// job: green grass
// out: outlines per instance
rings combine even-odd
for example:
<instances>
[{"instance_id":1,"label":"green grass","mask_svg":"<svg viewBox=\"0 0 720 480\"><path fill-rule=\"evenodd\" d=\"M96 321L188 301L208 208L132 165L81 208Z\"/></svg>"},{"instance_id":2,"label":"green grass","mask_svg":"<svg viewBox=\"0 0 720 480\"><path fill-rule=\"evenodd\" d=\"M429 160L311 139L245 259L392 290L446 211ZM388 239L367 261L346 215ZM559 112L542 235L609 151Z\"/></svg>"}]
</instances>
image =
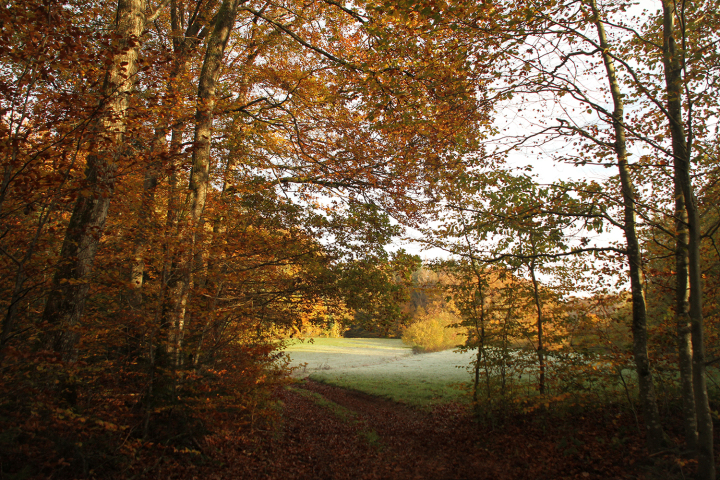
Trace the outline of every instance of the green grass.
<instances>
[{"instance_id":1,"label":"green grass","mask_svg":"<svg viewBox=\"0 0 720 480\"><path fill-rule=\"evenodd\" d=\"M370 394L384 397L402 403L423 407L443 403L466 400L466 395L458 382L449 382L445 379L430 380L402 375L385 374L379 375L356 372L348 373L317 373L310 375L311 379L342 387L361 391ZM469 376L462 380L469 381Z\"/></svg>"},{"instance_id":2,"label":"green grass","mask_svg":"<svg viewBox=\"0 0 720 480\"><path fill-rule=\"evenodd\" d=\"M410 347L395 339L338 339L320 338L311 343L296 343L288 347L287 352L295 366L308 363L297 371L297 376L309 376L313 380L380 396L411 405L424 406L462 400L466 397L460 385L472 381L465 367L469 364L472 354L459 354L451 351L414 355Z\"/></svg>"},{"instance_id":3,"label":"green grass","mask_svg":"<svg viewBox=\"0 0 720 480\"><path fill-rule=\"evenodd\" d=\"M398 339L361 339L329 338L317 338L303 342L295 341L287 347L286 352L291 360L291 366L298 367L295 376L302 377L320 371L354 368L387 363L395 361L406 356L412 355L412 350Z\"/></svg>"},{"instance_id":4,"label":"green grass","mask_svg":"<svg viewBox=\"0 0 720 480\"><path fill-rule=\"evenodd\" d=\"M292 360L291 365L305 365L296 371L295 376L299 378L309 377L314 380L387 398L399 402L415 406L426 407L441 403L470 401L467 392L473 379L466 367L473 361L475 352L457 353L451 350L434 353L414 355L411 348L396 339L366 339L320 338L312 342L294 343L286 350ZM602 401L612 399L624 402L628 392L634 402L637 395L637 383L635 370L624 365L622 371L627 387L627 393L616 371L607 364L600 361L596 363L598 371L576 374L570 384L553 384L548 392L551 396L566 391L588 394ZM511 389L531 397L535 392L537 377L531 366L521 372L516 371L507 380ZM673 372L656 376L656 387L673 395L672 390L677 388L677 374ZM710 368L708 372L710 387L714 395L718 395L718 369Z\"/></svg>"}]
</instances>

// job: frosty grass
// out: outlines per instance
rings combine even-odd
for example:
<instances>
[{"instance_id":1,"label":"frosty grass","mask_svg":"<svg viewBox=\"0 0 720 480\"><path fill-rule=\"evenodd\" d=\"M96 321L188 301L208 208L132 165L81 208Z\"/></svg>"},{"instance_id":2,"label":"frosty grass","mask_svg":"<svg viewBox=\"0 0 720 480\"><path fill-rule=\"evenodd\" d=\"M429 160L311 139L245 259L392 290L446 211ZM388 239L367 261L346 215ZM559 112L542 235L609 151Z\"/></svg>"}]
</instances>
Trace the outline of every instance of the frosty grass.
<instances>
[{"instance_id":1,"label":"frosty grass","mask_svg":"<svg viewBox=\"0 0 720 480\"><path fill-rule=\"evenodd\" d=\"M441 352L414 355L410 348L397 339L372 339L316 338L312 344L307 340L303 343L296 342L289 346L286 351L291 360L291 366L298 366L293 375L299 378L309 377L314 380L389 398L399 402L422 406L463 400L464 396L462 385L472 381L466 367L472 362L473 352L463 354L448 350Z\"/></svg>"}]
</instances>

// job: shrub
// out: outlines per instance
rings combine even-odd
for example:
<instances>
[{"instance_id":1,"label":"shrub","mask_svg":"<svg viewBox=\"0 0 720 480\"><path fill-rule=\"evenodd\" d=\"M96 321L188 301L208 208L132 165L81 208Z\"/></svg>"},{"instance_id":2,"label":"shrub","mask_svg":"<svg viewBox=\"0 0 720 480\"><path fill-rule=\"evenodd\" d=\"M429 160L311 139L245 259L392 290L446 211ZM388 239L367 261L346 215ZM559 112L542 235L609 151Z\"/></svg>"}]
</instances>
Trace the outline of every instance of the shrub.
<instances>
[{"instance_id":1,"label":"shrub","mask_svg":"<svg viewBox=\"0 0 720 480\"><path fill-rule=\"evenodd\" d=\"M435 352L453 348L464 342L465 336L461 329L453 326L459 320L452 314L445 311L440 312L426 313L415 316L417 320L406 329L402 336L403 342L409 345L412 345L414 350L420 352Z\"/></svg>"}]
</instances>

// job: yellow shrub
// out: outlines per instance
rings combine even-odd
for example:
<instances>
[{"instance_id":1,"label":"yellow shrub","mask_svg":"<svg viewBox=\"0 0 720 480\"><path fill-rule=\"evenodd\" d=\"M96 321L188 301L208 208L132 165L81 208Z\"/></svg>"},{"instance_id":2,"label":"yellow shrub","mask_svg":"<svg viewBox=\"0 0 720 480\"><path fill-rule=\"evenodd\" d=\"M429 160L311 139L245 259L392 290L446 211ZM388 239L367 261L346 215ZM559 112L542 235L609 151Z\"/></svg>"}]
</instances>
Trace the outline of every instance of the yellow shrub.
<instances>
[{"instance_id":1,"label":"yellow shrub","mask_svg":"<svg viewBox=\"0 0 720 480\"><path fill-rule=\"evenodd\" d=\"M402 336L403 342L422 352L435 352L453 348L464 342L465 336L459 328L447 327L459 320L449 312L439 312L437 313L419 315L417 321L410 325L404 332Z\"/></svg>"}]
</instances>

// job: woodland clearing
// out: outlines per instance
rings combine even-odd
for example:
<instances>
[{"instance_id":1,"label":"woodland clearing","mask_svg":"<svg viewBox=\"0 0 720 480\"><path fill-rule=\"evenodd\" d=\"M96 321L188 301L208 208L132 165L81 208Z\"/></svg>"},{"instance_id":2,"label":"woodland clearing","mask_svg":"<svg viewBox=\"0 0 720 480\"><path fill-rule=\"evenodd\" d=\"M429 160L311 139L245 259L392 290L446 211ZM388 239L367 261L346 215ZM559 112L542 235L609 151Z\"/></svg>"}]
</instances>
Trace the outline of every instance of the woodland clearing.
<instances>
[{"instance_id":1,"label":"woodland clearing","mask_svg":"<svg viewBox=\"0 0 720 480\"><path fill-rule=\"evenodd\" d=\"M290 360L289 366L295 369L292 375L296 378L304 378L385 398L404 404L423 407L452 402L469 403L472 380L471 366L478 352L471 350L462 352L452 349L439 352L414 354L412 349L397 339L384 339L314 338L290 344L285 351ZM609 371L607 380L599 383L592 376L584 382L583 389L602 395L611 393L623 395L624 387L616 371ZM507 381L521 388L526 396L534 395L537 370L532 364L511 376ZM634 391L636 386L636 377L631 368L623 368L622 373L625 384ZM553 363L559 365L567 362L587 365L593 362L572 354L569 359L557 358ZM610 365L598 364L598 369L609 369ZM522 354L518 351L513 357L517 358Z\"/></svg>"},{"instance_id":2,"label":"woodland clearing","mask_svg":"<svg viewBox=\"0 0 720 480\"><path fill-rule=\"evenodd\" d=\"M209 436L182 462L171 462L157 467L152 477L199 478L212 472L214 478L300 479L506 479L530 478L547 479L669 479L692 478L697 464L669 449L654 457L647 453L641 419L623 402L609 402L597 395L554 401L548 397L526 397L520 405L509 401L493 411L473 412L469 392L472 377L466 367L472 360L473 352L446 351L416 355L398 339L376 339L314 338L290 344L286 350L295 380L290 386L276 390L277 415L235 432L226 424L225 432ZM680 444L682 426L679 421L667 426L670 440ZM529 374L523 383L531 384Z\"/></svg>"},{"instance_id":3,"label":"woodland clearing","mask_svg":"<svg viewBox=\"0 0 720 480\"><path fill-rule=\"evenodd\" d=\"M473 352L460 353L450 350L435 353L413 354L411 348L396 339L333 339L317 338L311 343L294 344L286 350L292 361L290 365L298 368L293 375L300 377L309 376L312 380L359 391L407 404L420 406L464 400L467 386L472 378L466 367L472 362Z\"/></svg>"},{"instance_id":4,"label":"woodland clearing","mask_svg":"<svg viewBox=\"0 0 720 480\"><path fill-rule=\"evenodd\" d=\"M297 340L289 344L285 351L288 355L291 361L289 366L297 368L294 375L302 377L314 372L332 369L355 368L390 362L412 355L412 350L399 339L353 338L309 338L301 341Z\"/></svg>"}]
</instances>

